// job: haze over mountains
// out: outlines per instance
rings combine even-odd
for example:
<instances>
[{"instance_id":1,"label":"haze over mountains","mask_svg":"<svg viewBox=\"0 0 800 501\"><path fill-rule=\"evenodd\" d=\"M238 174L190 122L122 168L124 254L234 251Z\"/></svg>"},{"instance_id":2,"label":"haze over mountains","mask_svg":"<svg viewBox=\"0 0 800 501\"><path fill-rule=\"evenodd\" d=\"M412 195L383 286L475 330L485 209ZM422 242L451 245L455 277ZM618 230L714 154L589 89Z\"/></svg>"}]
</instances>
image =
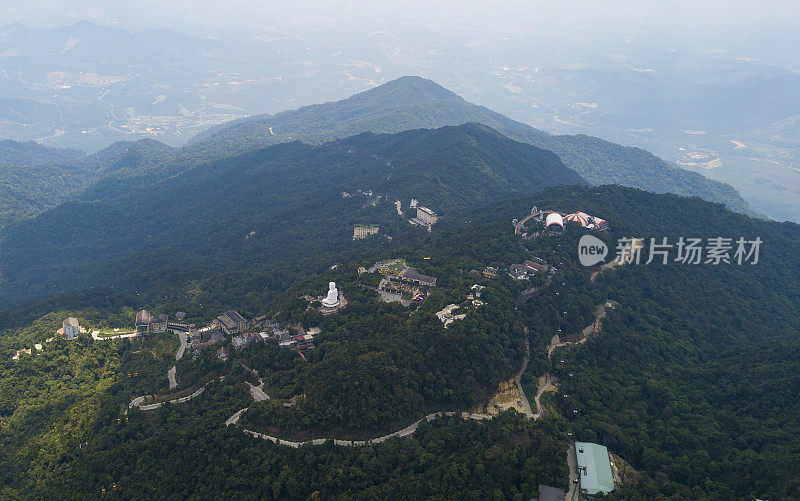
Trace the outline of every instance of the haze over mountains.
<instances>
[{"instance_id":1,"label":"haze over mountains","mask_svg":"<svg viewBox=\"0 0 800 501\"><path fill-rule=\"evenodd\" d=\"M129 32L85 22L53 29L27 28L16 23L0 30L0 82L5 106L0 107L0 138L42 140L43 144L95 150L122 139L149 137L178 146L209 126L256 113L273 113L307 104L342 98L405 74L423 74L466 97L520 121L551 132L597 136L621 144L642 147L667 160L736 187L758 211L779 219L800 220L800 175L796 169L798 149L794 128L800 104L796 98L800 77L788 61L794 35L774 28L767 35L782 41L783 51L773 51L763 32L754 32L747 47L734 42L717 26L707 26L696 45L663 26L625 33L582 35L568 27L520 27L512 19L504 25L452 26L447 38L433 27L380 25L379 29L362 31L362 27L332 37L318 30L307 29L303 20L292 20L293 30L263 27L258 34L214 39L165 30Z\"/></svg>"},{"instance_id":2,"label":"haze over mountains","mask_svg":"<svg viewBox=\"0 0 800 501\"><path fill-rule=\"evenodd\" d=\"M63 160L57 160L58 150L45 150L41 147L20 145L14 147L20 152L30 149L30 157L18 154L7 157L8 174L27 172L43 189L55 194L49 197L35 197L16 214L10 207L19 203L17 194L25 187L15 187L15 197L8 196L6 214L0 214L0 224L43 210L69 199L90 200L112 196L120 190L125 191L131 179L149 175L148 183L159 182L162 178L203 163L282 142L300 140L314 145L364 132L396 132L409 129L438 127L471 123L482 123L515 140L531 144L557 153L566 164L590 182L597 184L614 183L659 192L669 192L723 203L733 210L751 214L755 213L732 187L675 167L642 150L624 147L586 136L552 136L466 101L450 91L429 80L418 77L404 77L340 101L311 106L278 114L249 118L215 128L199 136L189 145L180 149L173 149L157 141L122 142L84 158L72 151L65 152ZM60 163L69 167L67 176L47 165ZM46 163L41 159L40 151L47 151L50 156ZM6 198L0 190L0 203Z\"/></svg>"},{"instance_id":3,"label":"haze over mountains","mask_svg":"<svg viewBox=\"0 0 800 501\"><path fill-rule=\"evenodd\" d=\"M191 146L206 150L245 151L256 147L288 140L300 140L312 143L319 143L365 131L392 132L414 127L436 127L473 122L485 124L513 139L556 152L567 165L595 184L619 184L657 192L668 192L725 203L734 211L753 212L731 187L675 167L643 150L624 147L586 136L553 136L511 119L485 108L468 102L432 81L418 77L403 77L342 101L311 106L275 115L244 119L230 126L220 126L198 136Z\"/></svg>"},{"instance_id":4,"label":"haze over mountains","mask_svg":"<svg viewBox=\"0 0 800 501\"><path fill-rule=\"evenodd\" d=\"M181 144L208 126L264 110L289 108L301 104L297 92L319 95L318 87L297 71L297 62L306 50L278 40L239 42L187 35L167 30L152 30L134 33L82 21L73 25L50 29L32 29L16 23L0 28L0 137L21 140L33 139L52 146L65 146L95 151L123 139L153 138L174 145ZM357 85L350 84L351 93L360 89Z\"/></svg>"},{"instance_id":5,"label":"haze over mountains","mask_svg":"<svg viewBox=\"0 0 800 501\"><path fill-rule=\"evenodd\" d=\"M393 199L419 198L443 212L490 200L499 195L531 193L553 184L617 183L652 191L701 197L743 212L753 212L732 188L674 167L644 151L617 145L584 136L552 136L468 102L433 82L419 77L404 77L341 101L311 106L273 116L257 117L214 129L183 148L173 148L156 141L121 142L89 156L66 150L63 167L53 160L59 151L31 144L7 143L31 155L13 155L14 171L40 177L39 190L58 194L50 197L33 197L28 205L6 215L9 224L0 233L0 270L5 300L9 301L98 284L114 285L99 277L117 275L141 281L154 277L137 266L131 271L125 268L133 262L177 268L184 278L198 271L190 263L202 268L219 261L233 261L246 249L260 244L275 257L301 252L310 238L307 228L320 228L341 209L347 216L315 235L342 238L342 227L360 221L354 209L340 200L341 192L369 189ZM351 144L354 156L343 160L337 152ZM396 133L388 136L357 135L366 131ZM13 223L21 217L42 211L39 216ZM445 127L400 133L418 127Z\"/></svg>"}]
</instances>

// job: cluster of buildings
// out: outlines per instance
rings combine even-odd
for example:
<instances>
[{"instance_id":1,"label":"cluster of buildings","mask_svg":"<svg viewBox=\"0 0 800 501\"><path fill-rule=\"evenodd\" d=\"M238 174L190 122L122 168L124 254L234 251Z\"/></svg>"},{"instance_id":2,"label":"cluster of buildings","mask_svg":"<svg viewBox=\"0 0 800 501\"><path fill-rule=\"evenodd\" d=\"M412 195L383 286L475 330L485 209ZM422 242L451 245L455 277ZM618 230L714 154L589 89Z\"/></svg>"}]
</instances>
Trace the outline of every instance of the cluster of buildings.
<instances>
[{"instance_id":1,"label":"cluster of buildings","mask_svg":"<svg viewBox=\"0 0 800 501\"><path fill-rule=\"evenodd\" d=\"M544 222L545 229L549 232L559 234L564 231L566 223L573 223L589 230L594 230L596 229L605 231L610 229L608 222L600 217L593 216L581 211L568 214L563 214L553 211L543 211L534 206L531 210L530 214L521 220L515 219L512 222L516 234L527 235L525 225L525 223L532 220L540 223Z\"/></svg>"},{"instance_id":2,"label":"cluster of buildings","mask_svg":"<svg viewBox=\"0 0 800 501\"><path fill-rule=\"evenodd\" d=\"M184 332L190 332L194 326L193 324L186 324L181 321L185 318L185 314L181 312L177 312L173 321L170 321L168 315L162 313L153 315L147 310L142 310L137 313L135 321L135 330L138 335L141 335L166 332L168 330Z\"/></svg>"},{"instance_id":3,"label":"cluster of buildings","mask_svg":"<svg viewBox=\"0 0 800 501\"><path fill-rule=\"evenodd\" d=\"M78 319L73 317L67 317L62 323L62 327L56 331L56 336L62 336L67 340L75 340L79 334L86 331L86 329L80 326ZM43 345L40 343L35 343L33 349L25 348L17 350L11 360L18 361L22 355L33 355L34 350L39 351L43 350ZM46 343L54 342L55 337L52 337L45 340Z\"/></svg>"},{"instance_id":4,"label":"cluster of buildings","mask_svg":"<svg viewBox=\"0 0 800 501\"><path fill-rule=\"evenodd\" d=\"M167 314L152 314L146 310L141 310L136 314L135 333L109 337L141 337L152 334L174 331L185 333L188 347L192 349L194 358L198 357L202 351L212 347L217 347L216 353L222 359L227 359L230 353L229 346L237 351L257 342L265 342L275 338L281 346L297 350L302 352L314 347L314 338L322 331L317 327L306 330L300 325L291 325L286 329L281 329L277 323L270 324L267 329L259 332L251 331L251 327L260 327L263 316L251 323L235 310L229 310L220 315L203 328L196 329L194 324L184 323L185 313L177 312L172 321ZM75 339L79 334L86 331L73 316L64 320L57 334L69 340ZM331 283L331 288L323 301L323 307L335 309L342 306L344 299L339 297L335 284ZM16 352L12 359L17 360L23 355L33 354L33 349L21 349ZM43 350L42 345L37 344L34 349Z\"/></svg>"},{"instance_id":5,"label":"cluster of buildings","mask_svg":"<svg viewBox=\"0 0 800 501\"><path fill-rule=\"evenodd\" d=\"M420 301L424 299L430 289L436 286L437 278L421 274L414 268L410 266L403 260L399 259L377 263L371 268L371 272L378 271L383 277L379 285L379 289L391 293L403 295L405 294L410 295L413 301Z\"/></svg>"},{"instance_id":6,"label":"cluster of buildings","mask_svg":"<svg viewBox=\"0 0 800 501\"><path fill-rule=\"evenodd\" d=\"M199 354L203 350L211 346L224 342L227 339L221 330L210 328L205 328L190 332L189 339L190 345L196 354Z\"/></svg>"},{"instance_id":7,"label":"cluster of buildings","mask_svg":"<svg viewBox=\"0 0 800 501\"><path fill-rule=\"evenodd\" d=\"M237 335L231 338L231 344L235 349L239 350L247 346L260 341L265 342L268 338L268 334L265 332L260 332L258 333L249 333Z\"/></svg>"},{"instance_id":8,"label":"cluster of buildings","mask_svg":"<svg viewBox=\"0 0 800 501\"><path fill-rule=\"evenodd\" d=\"M249 322L244 317L234 310L229 310L214 319L208 326L197 330L190 328L188 332L191 345L196 354L205 349L211 346L225 342L229 336L235 348L242 347L247 344L238 339L237 336L246 332L249 326ZM251 338L246 338L248 342Z\"/></svg>"},{"instance_id":9,"label":"cluster of buildings","mask_svg":"<svg viewBox=\"0 0 800 501\"><path fill-rule=\"evenodd\" d=\"M511 264L508 269L508 274L513 278L517 280L527 280L532 276L538 273L545 273L551 271L552 268L544 263L530 260L525 260L522 264Z\"/></svg>"},{"instance_id":10,"label":"cluster of buildings","mask_svg":"<svg viewBox=\"0 0 800 501\"><path fill-rule=\"evenodd\" d=\"M274 330L273 333L278 342L280 347L288 349L298 350L301 354L314 347L314 340L322 331L317 327L310 328L306 330L301 324L289 324L286 329Z\"/></svg>"},{"instance_id":11,"label":"cluster of buildings","mask_svg":"<svg viewBox=\"0 0 800 501\"><path fill-rule=\"evenodd\" d=\"M282 348L294 349L302 353L314 347L314 340L322 331L317 327L306 330L299 324L289 324L284 330L276 323L272 323L263 330L257 332L251 329L251 324L235 311L231 310L219 316L210 325L198 330L193 330L190 334L191 346L197 355L203 350L215 345L223 345L230 336L230 348L238 351L260 342L266 343L274 338ZM230 352L227 346L221 346L217 351L217 356L223 360L228 358Z\"/></svg>"}]
</instances>

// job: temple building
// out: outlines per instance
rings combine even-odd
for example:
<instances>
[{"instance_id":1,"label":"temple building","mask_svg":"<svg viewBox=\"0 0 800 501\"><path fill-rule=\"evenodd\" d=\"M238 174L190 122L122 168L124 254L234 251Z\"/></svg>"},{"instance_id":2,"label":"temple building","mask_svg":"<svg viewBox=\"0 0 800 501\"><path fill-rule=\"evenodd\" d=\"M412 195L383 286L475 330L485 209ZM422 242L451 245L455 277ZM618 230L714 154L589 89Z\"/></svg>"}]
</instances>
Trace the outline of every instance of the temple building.
<instances>
[{"instance_id":1,"label":"temple building","mask_svg":"<svg viewBox=\"0 0 800 501\"><path fill-rule=\"evenodd\" d=\"M247 321L237 312L233 310L229 310L215 319L216 326L229 335L237 334L243 332L247 327Z\"/></svg>"},{"instance_id":2,"label":"temple building","mask_svg":"<svg viewBox=\"0 0 800 501\"><path fill-rule=\"evenodd\" d=\"M151 315L147 310L142 310L137 313L135 327L138 334L154 333L158 333L167 331L168 317L166 314Z\"/></svg>"}]
</instances>

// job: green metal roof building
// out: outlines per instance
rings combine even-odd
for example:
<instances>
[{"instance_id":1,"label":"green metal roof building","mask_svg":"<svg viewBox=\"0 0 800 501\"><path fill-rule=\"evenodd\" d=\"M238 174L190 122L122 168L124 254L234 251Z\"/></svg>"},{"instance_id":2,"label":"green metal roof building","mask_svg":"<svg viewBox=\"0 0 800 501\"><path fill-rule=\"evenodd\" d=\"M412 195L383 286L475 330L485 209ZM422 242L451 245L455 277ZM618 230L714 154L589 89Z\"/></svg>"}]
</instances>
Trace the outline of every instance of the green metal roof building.
<instances>
[{"instance_id":1,"label":"green metal roof building","mask_svg":"<svg viewBox=\"0 0 800 501\"><path fill-rule=\"evenodd\" d=\"M580 442L575 442L575 453L577 461L581 492L589 496L591 496L601 493L608 493L614 490L614 482L612 474L608 449L604 446L592 443Z\"/></svg>"}]
</instances>

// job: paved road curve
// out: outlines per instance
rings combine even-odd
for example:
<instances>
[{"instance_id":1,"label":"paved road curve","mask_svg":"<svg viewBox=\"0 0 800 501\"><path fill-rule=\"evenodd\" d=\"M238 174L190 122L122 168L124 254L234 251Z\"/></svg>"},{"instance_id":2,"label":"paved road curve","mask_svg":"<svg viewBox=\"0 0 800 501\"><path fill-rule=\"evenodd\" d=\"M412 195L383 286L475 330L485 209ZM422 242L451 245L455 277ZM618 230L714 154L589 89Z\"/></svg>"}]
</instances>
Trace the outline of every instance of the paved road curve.
<instances>
[{"instance_id":1,"label":"paved road curve","mask_svg":"<svg viewBox=\"0 0 800 501\"><path fill-rule=\"evenodd\" d=\"M120 334L105 336L99 336L94 330L92 333L92 338L96 341L104 341L114 339L133 338L137 336L137 332L130 333Z\"/></svg>"},{"instance_id":2,"label":"paved road curve","mask_svg":"<svg viewBox=\"0 0 800 501\"><path fill-rule=\"evenodd\" d=\"M364 441L356 440L346 440L332 439L334 445L343 446L361 446L381 443L389 439L396 437L402 438L413 434L418 428L423 419L429 422L442 416L452 416L459 415L464 419L485 420L492 419L493 416L481 414L473 414L465 412L454 412L439 412L430 414L406 427L393 433ZM278 444L296 448L306 444L315 445L321 445L325 443L329 440L324 438L305 441L292 441L246 429L242 430L250 434L255 437L271 441ZM237 424L242 414L247 408L238 411L225 422L226 426Z\"/></svg>"},{"instance_id":3,"label":"paved road curve","mask_svg":"<svg viewBox=\"0 0 800 501\"><path fill-rule=\"evenodd\" d=\"M158 402L156 403L143 405L144 400L148 397L154 397L154 395L135 397L128 406L129 408L138 407L143 411L149 411L157 409L167 403L173 404L186 402L202 394L206 387L215 380L220 380L224 379L224 375L211 380L191 394L183 397L177 398L164 402Z\"/></svg>"},{"instance_id":4,"label":"paved road curve","mask_svg":"<svg viewBox=\"0 0 800 501\"><path fill-rule=\"evenodd\" d=\"M526 340L526 354L520 369L515 377L515 381L521 396L520 400L522 404L524 412L527 418L539 419L533 413L528 399L522 386L521 378L528 366L530 357L529 356L529 345ZM528 333L527 327L525 328L526 334ZM537 397L537 410L538 408L538 395Z\"/></svg>"},{"instance_id":5,"label":"paved road curve","mask_svg":"<svg viewBox=\"0 0 800 501\"><path fill-rule=\"evenodd\" d=\"M570 472L569 475L569 489L565 499L568 501L572 501L579 498L578 483L575 481L579 479L577 468L577 463L574 450L574 442L571 442L567 451L567 461Z\"/></svg>"},{"instance_id":6,"label":"paved road curve","mask_svg":"<svg viewBox=\"0 0 800 501\"><path fill-rule=\"evenodd\" d=\"M255 401L264 401L270 399L269 395L263 391L264 384L263 380L259 379L259 385L257 386L251 384L251 383L247 382L249 389L251 395Z\"/></svg>"}]
</instances>

